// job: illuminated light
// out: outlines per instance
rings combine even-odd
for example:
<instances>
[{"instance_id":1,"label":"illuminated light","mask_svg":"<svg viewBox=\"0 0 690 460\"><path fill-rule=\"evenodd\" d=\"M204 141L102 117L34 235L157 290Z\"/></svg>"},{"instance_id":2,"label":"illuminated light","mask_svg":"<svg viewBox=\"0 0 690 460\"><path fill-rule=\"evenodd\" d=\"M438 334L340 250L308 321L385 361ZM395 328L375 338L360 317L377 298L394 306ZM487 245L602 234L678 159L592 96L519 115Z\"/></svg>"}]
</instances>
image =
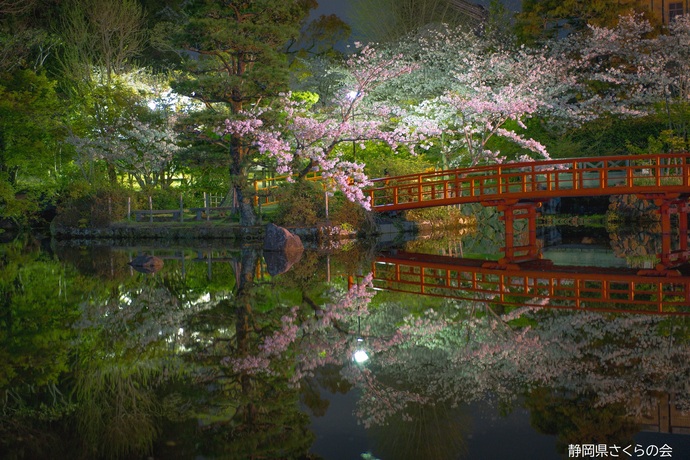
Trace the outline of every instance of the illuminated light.
<instances>
[{"instance_id":1,"label":"illuminated light","mask_svg":"<svg viewBox=\"0 0 690 460\"><path fill-rule=\"evenodd\" d=\"M361 364L369 360L369 357L365 350L357 350L354 354L354 359L357 363Z\"/></svg>"},{"instance_id":2,"label":"illuminated light","mask_svg":"<svg viewBox=\"0 0 690 460\"><path fill-rule=\"evenodd\" d=\"M357 97L359 94L358 92L353 90L354 91L349 91L347 94L347 98L352 101L354 101Z\"/></svg>"}]
</instances>

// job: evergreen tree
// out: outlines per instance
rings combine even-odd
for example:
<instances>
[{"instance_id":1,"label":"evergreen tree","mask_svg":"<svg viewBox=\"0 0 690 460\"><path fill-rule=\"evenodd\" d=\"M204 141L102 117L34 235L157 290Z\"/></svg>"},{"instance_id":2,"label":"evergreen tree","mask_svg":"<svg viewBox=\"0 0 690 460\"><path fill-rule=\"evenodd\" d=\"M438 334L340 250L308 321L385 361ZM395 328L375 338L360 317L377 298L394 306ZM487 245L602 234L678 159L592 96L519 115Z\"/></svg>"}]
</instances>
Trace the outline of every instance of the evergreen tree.
<instances>
[{"instance_id":1,"label":"evergreen tree","mask_svg":"<svg viewBox=\"0 0 690 460\"><path fill-rule=\"evenodd\" d=\"M309 0L228 0L200 0L189 3L182 12L186 20L173 35L173 42L185 59L185 74L171 85L178 92L203 102L207 110L188 119L194 139L206 143L206 152L220 149L229 168L231 189L240 202L241 224L252 225L256 219L248 186L248 171L251 165L250 149L243 144L241 135L234 135L227 143L220 140L211 130L226 118L235 116L250 105L274 96L287 89L288 69L285 46L299 35L300 25L308 12L316 3ZM197 128L201 125L208 129Z\"/></svg>"}]
</instances>

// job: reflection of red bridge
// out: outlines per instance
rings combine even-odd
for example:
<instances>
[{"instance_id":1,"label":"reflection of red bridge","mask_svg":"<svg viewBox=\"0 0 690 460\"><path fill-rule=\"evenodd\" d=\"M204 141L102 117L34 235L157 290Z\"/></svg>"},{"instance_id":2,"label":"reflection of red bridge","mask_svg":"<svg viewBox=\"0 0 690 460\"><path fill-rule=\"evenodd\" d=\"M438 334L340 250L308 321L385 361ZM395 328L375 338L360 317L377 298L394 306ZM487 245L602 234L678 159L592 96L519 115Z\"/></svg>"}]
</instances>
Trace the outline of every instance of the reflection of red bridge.
<instances>
[{"instance_id":1,"label":"reflection of red bridge","mask_svg":"<svg viewBox=\"0 0 690 460\"><path fill-rule=\"evenodd\" d=\"M480 260L456 258L445 256L398 252L379 256L373 264L373 284L375 289L410 293L511 306L526 306L618 312L679 315L690 315L690 277L655 274L640 275L633 269L562 266L553 266L547 261L525 263L518 267L493 268Z\"/></svg>"},{"instance_id":2,"label":"reflection of red bridge","mask_svg":"<svg viewBox=\"0 0 690 460\"><path fill-rule=\"evenodd\" d=\"M659 207L663 237L660 270L686 262L690 257L687 240L690 187L690 153L602 157L503 164L383 178L374 180L374 186L367 191L374 211L381 212L468 203L480 203L486 206L495 206L503 213L506 235L505 257L500 261L503 265L537 258L536 239L536 216L542 203L553 198L634 194L642 198L653 200ZM526 246L516 246L514 240L514 220L523 218L528 219L529 241ZM671 217L674 213L678 215L679 240L674 249L671 239Z\"/></svg>"}]
</instances>

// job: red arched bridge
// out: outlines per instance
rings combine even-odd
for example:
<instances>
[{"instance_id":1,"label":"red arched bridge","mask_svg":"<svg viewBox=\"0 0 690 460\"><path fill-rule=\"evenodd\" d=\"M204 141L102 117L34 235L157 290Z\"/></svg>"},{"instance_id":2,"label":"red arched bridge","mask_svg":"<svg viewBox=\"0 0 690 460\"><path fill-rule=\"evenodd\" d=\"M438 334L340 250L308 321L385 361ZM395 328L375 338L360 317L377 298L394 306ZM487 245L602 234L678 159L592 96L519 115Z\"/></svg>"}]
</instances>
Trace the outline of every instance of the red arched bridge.
<instances>
[{"instance_id":1,"label":"red arched bridge","mask_svg":"<svg viewBox=\"0 0 690 460\"><path fill-rule=\"evenodd\" d=\"M500 164L374 179L373 185L365 190L370 199L372 210L378 212L396 211L457 204L478 203L487 206L496 206L505 222L505 257L499 261L502 265L532 260L537 257L536 239L536 218L540 204L553 198L634 194L640 198L652 200L659 207L664 245L660 258L659 270L685 263L690 259L688 248L688 215L690 211L690 153L653 154L566 159ZM529 243L521 246L514 242L514 223L515 219L528 219ZM256 182L256 203L259 204L259 189L266 190L266 197L277 184ZM678 214L678 242L672 240L671 217ZM263 204L274 203L265 197ZM317 175L310 180L319 180Z\"/></svg>"},{"instance_id":2,"label":"red arched bridge","mask_svg":"<svg viewBox=\"0 0 690 460\"><path fill-rule=\"evenodd\" d=\"M469 203L481 203L487 205L522 202L541 202L558 197L596 196L633 194L651 198L664 197L676 198L690 194L690 153L618 156L554 160L500 164L375 179L372 186L366 192L370 198L373 210L380 212Z\"/></svg>"},{"instance_id":3,"label":"red arched bridge","mask_svg":"<svg viewBox=\"0 0 690 460\"><path fill-rule=\"evenodd\" d=\"M481 260L457 258L447 256L409 253L400 251L379 255L372 264L374 289L448 298L467 301L508 306L539 307L625 313L637 313L671 315L690 315L690 276L659 274L652 271L642 274L634 269L569 266L557 266L540 261L499 269Z\"/></svg>"},{"instance_id":4,"label":"red arched bridge","mask_svg":"<svg viewBox=\"0 0 690 460\"><path fill-rule=\"evenodd\" d=\"M486 206L497 206L505 223L505 256L498 262L502 265L532 260L538 257L536 242L536 218L540 204L553 198L634 194L640 198L654 200L661 218L663 245L658 271L690 261L688 247L688 215L690 211L690 153L597 157L501 164L375 179L372 187L367 190L374 211L383 212L468 203L480 203ZM529 239L527 245L516 245L514 238L514 223L515 219L527 219ZM675 213L678 217L677 243L672 238L671 217Z\"/></svg>"}]
</instances>

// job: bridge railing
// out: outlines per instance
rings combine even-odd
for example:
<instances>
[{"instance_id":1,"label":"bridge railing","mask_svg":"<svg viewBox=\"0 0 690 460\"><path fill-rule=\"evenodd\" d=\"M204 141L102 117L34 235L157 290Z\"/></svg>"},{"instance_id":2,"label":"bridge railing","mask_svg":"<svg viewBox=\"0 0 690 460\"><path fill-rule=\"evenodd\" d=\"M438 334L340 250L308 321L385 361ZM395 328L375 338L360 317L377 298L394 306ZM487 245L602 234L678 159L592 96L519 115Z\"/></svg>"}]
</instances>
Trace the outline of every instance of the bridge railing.
<instances>
[{"instance_id":1,"label":"bridge railing","mask_svg":"<svg viewBox=\"0 0 690 460\"><path fill-rule=\"evenodd\" d=\"M671 154L620 156L540 161L525 163L510 163L375 179L373 187L367 190L374 210L395 210L452 204L512 199L545 199L557 196L609 195L623 193L690 192L690 154L686 153Z\"/></svg>"},{"instance_id":2,"label":"bridge railing","mask_svg":"<svg viewBox=\"0 0 690 460\"><path fill-rule=\"evenodd\" d=\"M636 313L683 315L690 315L690 277L644 276L632 273L613 273L604 269L599 273L582 273L569 271L520 269L516 270L498 270L479 266L463 265L448 257L449 263L438 261L424 261L424 254L413 254L416 260L401 260L394 257L381 256L372 265L373 278L372 282L375 289L510 306L524 306Z\"/></svg>"}]
</instances>

